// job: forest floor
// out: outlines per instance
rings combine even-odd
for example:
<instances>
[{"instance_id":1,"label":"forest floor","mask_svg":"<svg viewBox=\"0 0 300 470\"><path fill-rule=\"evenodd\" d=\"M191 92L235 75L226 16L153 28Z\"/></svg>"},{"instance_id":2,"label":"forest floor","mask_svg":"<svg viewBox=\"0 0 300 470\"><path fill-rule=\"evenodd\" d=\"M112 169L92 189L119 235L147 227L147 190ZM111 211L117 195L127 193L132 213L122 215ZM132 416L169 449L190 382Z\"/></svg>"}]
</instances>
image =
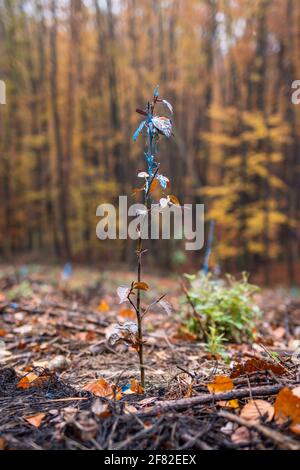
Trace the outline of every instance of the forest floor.
<instances>
[{"instance_id":1,"label":"forest floor","mask_svg":"<svg viewBox=\"0 0 300 470\"><path fill-rule=\"evenodd\" d=\"M119 304L116 289L121 284L129 283L136 277L130 272L99 272L89 269L77 268L69 279L63 279L59 268L34 266L18 269L4 266L0 270L0 449L177 449L300 449L300 361L295 353L300 347L300 298L283 289L264 290L257 299L264 313L262 320L258 326L259 338L254 344L226 345L231 360L229 364L206 353L204 345L183 328L180 315L182 294L178 280L154 276L144 277L151 286L153 299L166 292L174 310L173 315L167 315L155 307L145 319L145 338L146 388L143 394L139 386L139 371L136 351L122 343L112 347L107 340L112 323L134 320L128 308Z\"/></svg>"}]
</instances>

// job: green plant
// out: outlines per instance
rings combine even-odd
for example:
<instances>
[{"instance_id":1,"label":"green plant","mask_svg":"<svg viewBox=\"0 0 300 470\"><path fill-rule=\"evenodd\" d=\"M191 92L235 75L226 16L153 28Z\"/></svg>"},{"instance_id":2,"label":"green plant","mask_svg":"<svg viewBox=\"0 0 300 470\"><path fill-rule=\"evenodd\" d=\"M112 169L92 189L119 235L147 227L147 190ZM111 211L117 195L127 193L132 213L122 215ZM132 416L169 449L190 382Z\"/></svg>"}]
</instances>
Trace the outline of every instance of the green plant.
<instances>
[{"instance_id":1,"label":"green plant","mask_svg":"<svg viewBox=\"0 0 300 470\"><path fill-rule=\"evenodd\" d=\"M230 341L239 343L246 340L253 340L255 336L255 324L261 313L260 309L253 301L253 295L260 289L248 282L248 275L244 272L240 281L228 275L223 279L214 280L210 274L207 275L202 272L196 275L185 275L189 282L189 287L184 289L186 299L184 304L189 305L189 310L184 312L185 318L185 323L191 333L196 334L206 342L206 349L211 353L225 355L224 342Z\"/></svg>"}]
</instances>

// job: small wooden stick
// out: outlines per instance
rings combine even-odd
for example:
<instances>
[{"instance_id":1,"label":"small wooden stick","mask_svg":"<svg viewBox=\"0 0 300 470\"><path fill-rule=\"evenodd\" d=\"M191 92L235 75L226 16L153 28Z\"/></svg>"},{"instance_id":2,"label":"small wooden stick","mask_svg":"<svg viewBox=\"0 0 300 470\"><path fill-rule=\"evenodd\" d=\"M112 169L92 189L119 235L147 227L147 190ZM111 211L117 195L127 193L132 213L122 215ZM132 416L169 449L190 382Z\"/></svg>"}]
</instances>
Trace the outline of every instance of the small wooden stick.
<instances>
[{"instance_id":1,"label":"small wooden stick","mask_svg":"<svg viewBox=\"0 0 300 470\"><path fill-rule=\"evenodd\" d=\"M244 426L250 429L255 430L264 436L272 440L280 449L287 450L300 450L300 443L285 435L277 431L263 425L259 423L252 421L245 420L245 419L233 414L226 411L219 411L218 415L242 426Z\"/></svg>"},{"instance_id":2,"label":"small wooden stick","mask_svg":"<svg viewBox=\"0 0 300 470\"><path fill-rule=\"evenodd\" d=\"M194 406L202 405L212 403L223 400L227 401L232 399L249 397L249 388L241 388L243 389L232 390L228 392L224 392L216 394L202 394L198 396L194 397L181 399L177 400L161 401L157 402L155 406L146 413L149 414L156 414L160 413L164 411L175 410L180 410L190 408ZM272 385L253 387L251 391L253 396L269 396L274 395L280 391L283 387L279 384L275 384L277 385ZM142 414L146 412L144 411L142 412L138 411Z\"/></svg>"}]
</instances>

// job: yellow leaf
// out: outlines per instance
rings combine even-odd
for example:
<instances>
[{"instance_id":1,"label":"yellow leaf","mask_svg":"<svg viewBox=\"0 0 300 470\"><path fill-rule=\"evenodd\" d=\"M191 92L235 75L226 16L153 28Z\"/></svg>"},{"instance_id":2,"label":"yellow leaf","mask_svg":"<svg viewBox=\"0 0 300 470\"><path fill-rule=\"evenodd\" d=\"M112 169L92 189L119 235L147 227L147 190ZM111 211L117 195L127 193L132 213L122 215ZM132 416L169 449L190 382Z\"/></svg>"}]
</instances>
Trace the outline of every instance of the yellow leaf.
<instances>
[{"instance_id":1,"label":"yellow leaf","mask_svg":"<svg viewBox=\"0 0 300 470\"><path fill-rule=\"evenodd\" d=\"M227 376L223 376L219 375L221 376L216 376L214 377L214 381L211 383L207 384L207 387L210 393L219 393L232 390L234 387L233 381L228 377Z\"/></svg>"},{"instance_id":2,"label":"yellow leaf","mask_svg":"<svg viewBox=\"0 0 300 470\"><path fill-rule=\"evenodd\" d=\"M107 302L105 300L101 300L101 301L98 306L97 310L103 312L105 312L109 310L109 306Z\"/></svg>"},{"instance_id":3,"label":"yellow leaf","mask_svg":"<svg viewBox=\"0 0 300 470\"><path fill-rule=\"evenodd\" d=\"M215 376L213 382L207 385L208 390L212 393L220 393L232 390L234 387L233 381L228 377L226 376ZM233 399L231 400L219 401L217 404L222 407L232 408L235 409L239 407L239 404L237 399Z\"/></svg>"}]
</instances>

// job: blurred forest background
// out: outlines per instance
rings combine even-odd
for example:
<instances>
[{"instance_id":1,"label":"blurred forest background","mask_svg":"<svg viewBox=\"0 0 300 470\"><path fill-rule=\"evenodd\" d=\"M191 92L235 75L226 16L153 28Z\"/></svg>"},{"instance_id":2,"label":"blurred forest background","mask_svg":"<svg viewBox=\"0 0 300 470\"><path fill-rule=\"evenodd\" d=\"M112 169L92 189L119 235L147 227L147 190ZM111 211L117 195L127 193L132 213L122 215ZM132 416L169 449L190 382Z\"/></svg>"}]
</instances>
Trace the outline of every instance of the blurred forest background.
<instances>
[{"instance_id":1,"label":"blurred forest background","mask_svg":"<svg viewBox=\"0 0 300 470\"><path fill-rule=\"evenodd\" d=\"M161 172L170 177L173 193L184 203L205 203L208 232L210 219L216 221L210 266L219 265L223 271L248 271L261 274L263 282L288 281L295 283L300 274L299 216L300 202L300 107L291 103L291 82L300 78L300 0L0 0L0 78L7 83L7 104L0 107L0 255L3 260L13 258L74 260L80 262L130 262L134 257L134 246L123 241L99 241L96 237L96 207L103 202L117 203L119 194L129 194L141 184L135 175L146 168L143 159L143 137L133 144L132 135L140 120L135 111L136 106L143 107L158 82L161 96L174 105L174 138L166 144L160 139ZM184 252L181 242L155 242L154 256L165 266L200 267L205 252Z\"/></svg>"}]
</instances>

